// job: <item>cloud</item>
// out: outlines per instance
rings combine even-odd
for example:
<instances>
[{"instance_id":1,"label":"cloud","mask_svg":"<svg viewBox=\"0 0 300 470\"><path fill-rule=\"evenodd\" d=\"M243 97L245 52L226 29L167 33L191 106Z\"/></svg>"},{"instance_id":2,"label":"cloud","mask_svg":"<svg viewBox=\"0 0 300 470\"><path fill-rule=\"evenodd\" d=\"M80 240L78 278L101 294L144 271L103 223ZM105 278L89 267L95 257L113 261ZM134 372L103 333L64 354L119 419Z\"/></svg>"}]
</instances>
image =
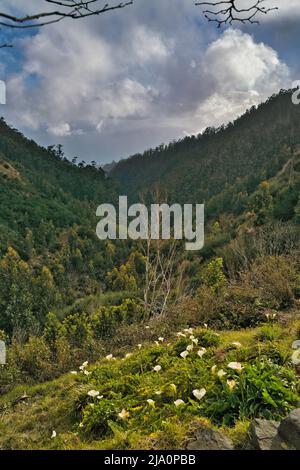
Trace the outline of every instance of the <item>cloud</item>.
<instances>
[{"instance_id":1,"label":"cloud","mask_svg":"<svg viewBox=\"0 0 300 470\"><path fill-rule=\"evenodd\" d=\"M189 2L181 1L142 0L128 9L75 23L70 21L39 30L35 35L20 39L22 58L16 56L18 71L12 71L7 79L8 101L5 111L7 119L26 133L48 145L58 140L66 146L67 153L81 154L84 159L108 160L120 157L186 134L195 133L208 126L217 125L232 119L252 105L260 102L283 87L288 87L292 80L289 68L265 39L258 41L248 32L233 28L219 30L203 20L200 9Z\"/></svg>"},{"instance_id":2,"label":"cloud","mask_svg":"<svg viewBox=\"0 0 300 470\"><path fill-rule=\"evenodd\" d=\"M69 24L64 28L42 29L37 36L24 40L25 60L21 74L15 75L9 81L12 107L17 109L20 122L35 129L40 126L46 128L52 135L72 135L71 129L79 126L96 128L101 120L107 118L113 119L120 118L138 119L147 116L151 102L156 93L154 85L142 83L131 70L134 64L144 62L150 65L157 61L161 63L168 55L167 47L158 35L140 26L133 30L131 49L127 57L123 55L123 51L107 40L88 29L87 24L80 28L80 33Z\"/></svg>"},{"instance_id":3,"label":"cloud","mask_svg":"<svg viewBox=\"0 0 300 470\"><path fill-rule=\"evenodd\" d=\"M206 69L212 79L215 83L217 89L223 91L244 91L255 90L260 93L265 92L269 93L276 90L286 82L289 77L288 67L280 61L277 53L270 47L262 43L256 43L251 35L243 33L237 29L227 29L221 37L212 43L208 48L205 55L205 63Z\"/></svg>"},{"instance_id":4,"label":"cloud","mask_svg":"<svg viewBox=\"0 0 300 470\"><path fill-rule=\"evenodd\" d=\"M233 119L252 106L259 103L284 87L288 88L291 82L290 71L286 64L280 60L276 51L262 43L256 43L251 36L236 29L227 29L219 39L210 44L206 52L203 65L209 82L214 91L199 105L196 116L204 118L216 126Z\"/></svg>"}]
</instances>

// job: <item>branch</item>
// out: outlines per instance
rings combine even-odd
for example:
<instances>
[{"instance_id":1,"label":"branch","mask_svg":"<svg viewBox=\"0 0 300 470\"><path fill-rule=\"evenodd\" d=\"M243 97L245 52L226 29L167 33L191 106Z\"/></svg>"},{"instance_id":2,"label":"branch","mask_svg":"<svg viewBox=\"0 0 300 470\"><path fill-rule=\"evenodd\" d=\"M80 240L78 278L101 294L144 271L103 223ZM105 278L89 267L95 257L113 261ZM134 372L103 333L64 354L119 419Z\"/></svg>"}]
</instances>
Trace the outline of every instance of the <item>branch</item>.
<instances>
[{"instance_id":1,"label":"branch","mask_svg":"<svg viewBox=\"0 0 300 470\"><path fill-rule=\"evenodd\" d=\"M21 17L16 16L0 11L0 25L6 28L19 29L25 29L45 26L51 24L59 22L66 18L79 19L85 18L91 16L96 16L106 12L124 8L133 4L134 0L129 0L110 6L108 3L103 6L103 0L64 0L60 1L52 0L44 0L46 3L54 5L58 9L47 12L41 12Z\"/></svg>"},{"instance_id":2,"label":"branch","mask_svg":"<svg viewBox=\"0 0 300 470\"><path fill-rule=\"evenodd\" d=\"M222 25L231 24L234 22L239 22L243 24L249 23L254 24L258 24L259 22L256 18L261 14L267 14L271 11L278 10L278 7L268 8L264 6L265 0L253 0L253 5L247 8L240 8L236 5L237 0L223 0L225 1L209 2L205 1L195 3L196 6L207 7L211 9L205 9L203 13L208 22L213 22L217 23L219 29Z\"/></svg>"}]
</instances>

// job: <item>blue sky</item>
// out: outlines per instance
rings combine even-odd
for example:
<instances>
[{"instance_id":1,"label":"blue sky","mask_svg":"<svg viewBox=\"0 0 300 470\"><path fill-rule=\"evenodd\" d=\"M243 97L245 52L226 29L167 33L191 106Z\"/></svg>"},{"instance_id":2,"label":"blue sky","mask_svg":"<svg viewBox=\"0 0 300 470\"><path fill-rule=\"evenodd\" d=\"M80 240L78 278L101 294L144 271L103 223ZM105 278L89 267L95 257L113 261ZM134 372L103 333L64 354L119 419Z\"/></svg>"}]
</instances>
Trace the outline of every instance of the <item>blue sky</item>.
<instances>
[{"instance_id":1,"label":"blue sky","mask_svg":"<svg viewBox=\"0 0 300 470\"><path fill-rule=\"evenodd\" d=\"M12 40L16 46L12 49L0 50L0 78L7 82L7 106L2 106L1 114L13 125L43 145L62 143L69 158L76 156L86 161L95 160L100 163L122 158L158 144L199 132L208 126L221 124L235 118L249 107L262 101L281 88L290 88L294 80L300 79L300 68L298 54L300 35L300 0L265 0L280 7L278 12L271 12L261 20L260 25L238 26L217 29L215 25L207 22L192 0L135 0L135 5L122 10L75 22L71 20L29 32L2 32L1 40ZM1 10L18 12L27 8L34 12L41 4L41 0L1 0ZM248 3L252 0L239 0Z\"/></svg>"}]
</instances>

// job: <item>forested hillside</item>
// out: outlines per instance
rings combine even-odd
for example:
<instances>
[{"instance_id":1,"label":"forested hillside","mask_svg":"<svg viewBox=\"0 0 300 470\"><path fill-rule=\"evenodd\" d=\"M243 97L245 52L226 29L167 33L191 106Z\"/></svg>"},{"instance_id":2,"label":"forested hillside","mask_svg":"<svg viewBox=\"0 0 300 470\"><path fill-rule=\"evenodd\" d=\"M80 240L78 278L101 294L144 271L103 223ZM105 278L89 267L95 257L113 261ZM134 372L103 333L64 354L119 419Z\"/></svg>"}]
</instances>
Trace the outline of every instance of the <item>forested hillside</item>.
<instances>
[{"instance_id":1,"label":"forested hillside","mask_svg":"<svg viewBox=\"0 0 300 470\"><path fill-rule=\"evenodd\" d=\"M64 448L157 449L184 448L195 422L209 428L219 428L232 438L236 448L249 448L248 429L253 418L280 419L299 405L300 326L299 321L300 287L300 107L292 105L290 92L281 92L256 109L252 109L232 124L217 130L209 129L197 137L190 137L119 163L107 178L98 166L67 161L61 147L43 149L0 121L0 338L7 344L7 364L0 369L0 448ZM103 202L115 202L119 194L127 193L136 203L139 191L147 202L158 199L184 203L206 203L205 246L200 252L186 252L180 241L99 241L95 236L97 206Z\"/></svg>"},{"instance_id":2,"label":"forested hillside","mask_svg":"<svg viewBox=\"0 0 300 470\"><path fill-rule=\"evenodd\" d=\"M145 152L122 161L112 169L111 176L119 181L121 190L135 199L139 193L146 193L153 186L162 186L170 201L181 203L206 203L206 217L215 216L223 212L239 214L247 207L248 197L258 186L261 182L274 176L292 156L293 148L300 143L300 107L292 104L291 92L283 91L272 97L265 103L251 109L235 121L219 128L208 128L201 134L183 139ZM290 216L290 201L285 209L286 215L280 208L280 217ZM290 195L282 195L283 198L289 199Z\"/></svg>"},{"instance_id":3,"label":"forested hillside","mask_svg":"<svg viewBox=\"0 0 300 470\"><path fill-rule=\"evenodd\" d=\"M116 249L97 239L95 231L97 220L95 212L99 204L116 200L116 193L113 182L107 179L102 169L95 165L77 164L66 159L61 146L46 149L27 139L18 131L9 127L2 118L0 122L0 194L1 202L0 225L0 251L6 271L1 277L1 304L7 316L14 315L14 322L20 326L30 323L32 315L43 321L49 310L65 306L80 297L101 292L106 286L105 277L107 272L127 254L126 246ZM4 320L2 311L0 322L0 328L14 328L9 319ZM46 288L50 298L41 306L41 293ZM19 309L27 310L27 319L17 319ZM13 286L17 281L18 299L14 299ZM9 286L8 276L12 276L15 271L15 279L11 279L13 285Z\"/></svg>"}]
</instances>

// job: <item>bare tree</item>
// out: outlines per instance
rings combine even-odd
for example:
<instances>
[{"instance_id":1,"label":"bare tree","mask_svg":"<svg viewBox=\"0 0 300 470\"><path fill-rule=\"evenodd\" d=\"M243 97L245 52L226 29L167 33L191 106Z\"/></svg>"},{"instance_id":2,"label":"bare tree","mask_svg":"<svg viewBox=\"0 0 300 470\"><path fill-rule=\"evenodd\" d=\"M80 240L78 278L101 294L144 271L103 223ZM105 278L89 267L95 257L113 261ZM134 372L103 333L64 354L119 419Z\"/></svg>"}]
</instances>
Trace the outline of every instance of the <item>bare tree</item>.
<instances>
[{"instance_id":1,"label":"bare tree","mask_svg":"<svg viewBox=\"0 0 300 470\"><path fill-rule=\"evenodd\" d=\"M185 267L185 262L181 259L180 252L180 241L171 238L171 240L151 239L151 227L148 220L148 237L146 241L140 240L140 250L144 257L145 261L145 271L143 287L144 301L144 307L147 317L162 316L166 314L171 300L173 306L180 302L190 291L185 285L184 279ZM161 188L157 186L151 190L149 195L152 203L161 204L167 201L167 193ZM140 194L140 200L145 204L144 194ZM158 219L158 227L160 223Z\"/></svg>"},{"instance_id":2,"label":"bare tree","mask_svg":"<svg viewBox=\"0 0 300 470\"><path fill-rule=\"evenodd\" d=\"M215 22L220 27L225 24L231 24L234 22L239 22L244 24L248 23L255 24L259 23L258 19L257 19L260 14L267 14L271 11L278 10L278 7L265 7L265 0L253 0L253 3L249 6L243 8L239 6L239 0L225 0L214 2L204 1L198 2L194 5L198 6L205 7L203 12L206 19L210 22Z\"/></svg>"},{"instance_id":3,"label":"bare tree","mask_svg":"<svg viewBox=\"0 0 300 470\"><path fill-rule=\"evenodd\" d=\"M41 11L23 16L17 16L0 10L0 27L11 29L28 29L37 28L59 22L67 18L75 20L98 15L111 11L125 8L126 7L132 5L134 0L127 0L112 4L106 3L102 0L42 0L44 6L49 5L53 6L53 10L45 11ZM12 47L12 44L5 43L0 44L0 48Z\"/></svg>"}]
</instances>

